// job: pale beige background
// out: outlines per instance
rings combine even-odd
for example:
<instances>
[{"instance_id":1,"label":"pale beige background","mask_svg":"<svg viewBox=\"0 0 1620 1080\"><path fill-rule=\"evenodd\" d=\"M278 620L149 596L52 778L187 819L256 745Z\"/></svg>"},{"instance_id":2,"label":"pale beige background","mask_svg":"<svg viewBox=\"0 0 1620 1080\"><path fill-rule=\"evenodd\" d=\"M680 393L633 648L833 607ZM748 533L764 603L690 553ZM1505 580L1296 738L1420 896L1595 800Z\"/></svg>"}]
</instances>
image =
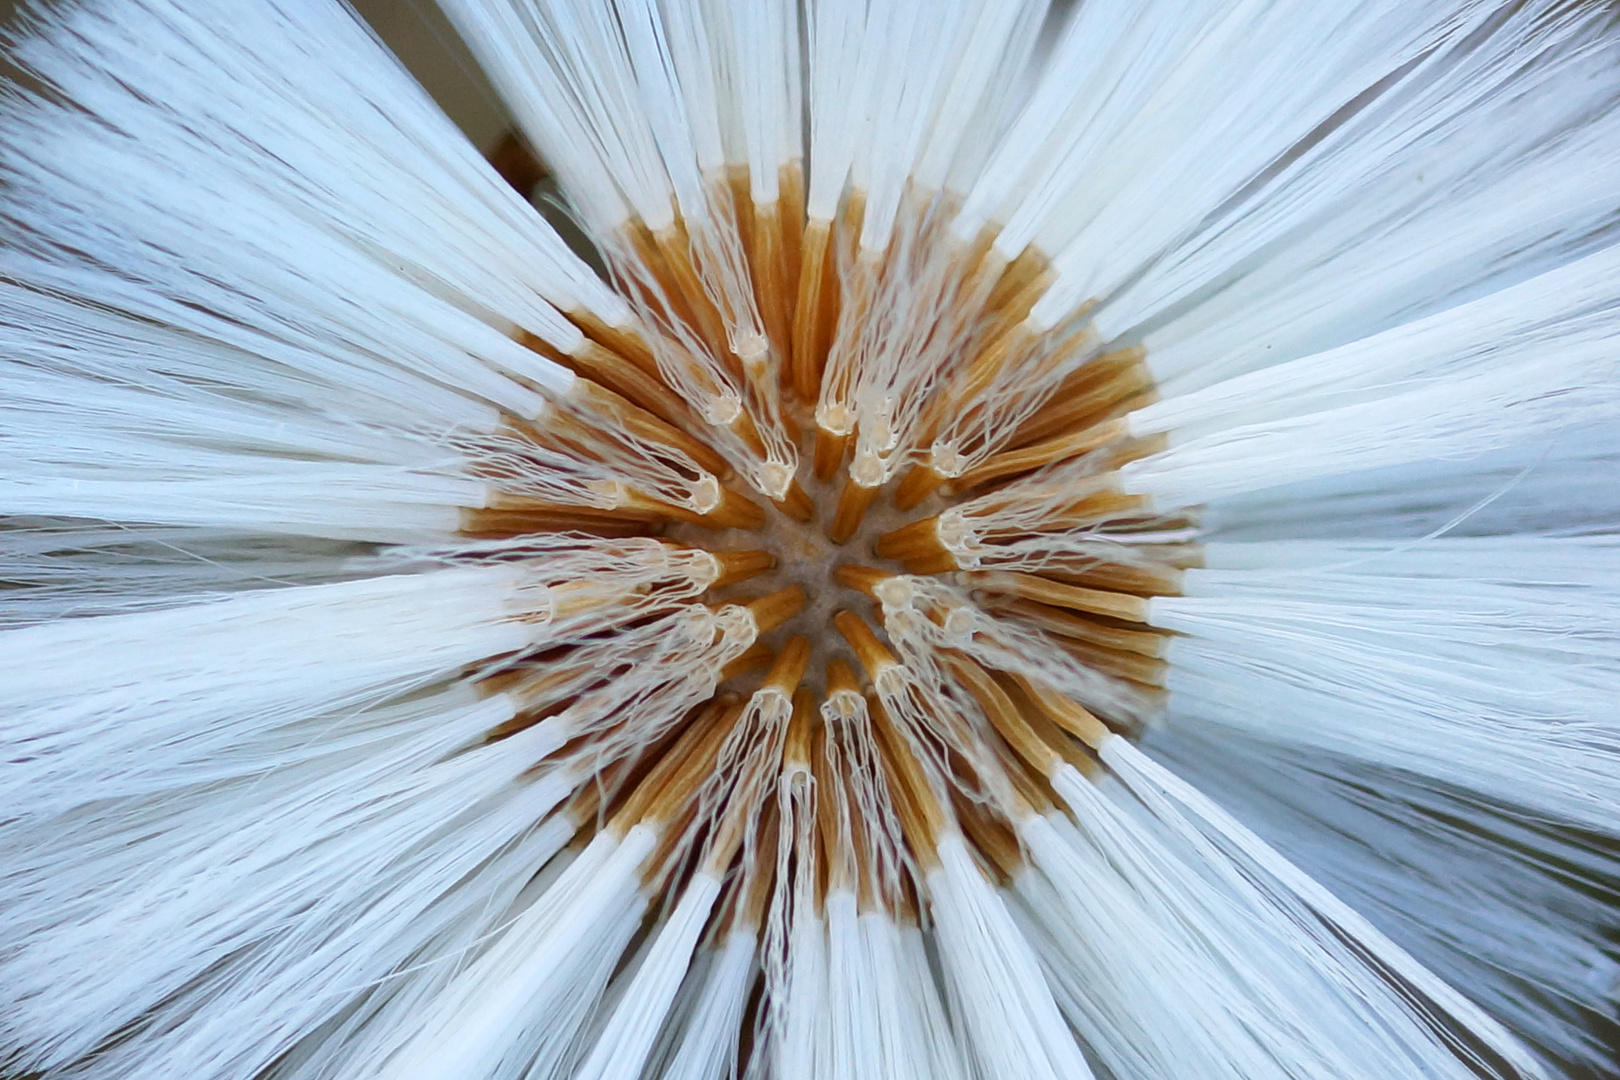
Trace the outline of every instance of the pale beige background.
<instances>
[{"instance_id":1,"label":"pale beige background","mask_svg":"<svg viewBox=\"0 0 1620 1080\"><path fill-rule=\"evenodd\" d=\"M394 52L479 148L488 151L511 124L507 113L438 7L430 0L350 0Z\"/></svg>"}]
</instances>

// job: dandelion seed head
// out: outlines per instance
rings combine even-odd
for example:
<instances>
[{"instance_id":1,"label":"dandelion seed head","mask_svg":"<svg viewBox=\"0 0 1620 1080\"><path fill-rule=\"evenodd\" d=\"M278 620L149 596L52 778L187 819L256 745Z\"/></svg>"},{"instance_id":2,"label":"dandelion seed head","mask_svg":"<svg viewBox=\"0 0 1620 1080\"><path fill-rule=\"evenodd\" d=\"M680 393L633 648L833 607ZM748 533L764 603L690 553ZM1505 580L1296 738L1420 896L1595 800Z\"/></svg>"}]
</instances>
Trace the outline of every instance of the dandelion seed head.
<instances>
[{"instance_id":1,"label":"dandelion seed head","mask_svg":"<svg viewBox=\"0 0 1620 1080\"><path fill-rule=\"evenodd\" d=\"M1615 1007L1616 735L1620 255L1611 193L1620 189L1620 40L1600 16L1557 0L440 0L596 248L589 262L492 169L339 0L71 0L35 11L13 54L41 85L0 103L0 1070L84 1080L519 1080L947 1080L1531 1079L1613 1062L1590 1028Z\"/></svg>"}]
</instances>

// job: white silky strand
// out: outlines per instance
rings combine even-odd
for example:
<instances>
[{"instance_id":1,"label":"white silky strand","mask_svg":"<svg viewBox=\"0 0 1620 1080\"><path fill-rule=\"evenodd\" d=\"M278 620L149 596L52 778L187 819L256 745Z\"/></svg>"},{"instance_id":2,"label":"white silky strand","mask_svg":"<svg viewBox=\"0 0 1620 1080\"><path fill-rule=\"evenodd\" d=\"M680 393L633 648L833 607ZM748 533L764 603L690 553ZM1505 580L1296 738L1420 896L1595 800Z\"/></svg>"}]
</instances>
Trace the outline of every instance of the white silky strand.
<instances>
[{"instance_id":1,"label":"white silky strand","mask_svg":"<svg viewBox=\"0 0 1620 1080\"><path fill-rule=\"evenodd\" d=\"M961 127L933 126L997 111L1004 86L991 90L989 75L1004 59L1029 47L1028 25L1039 22L1044 3L934 3L916 0L868 8L859 61L874 104L841 120L861 136L851 167L851 184L864 201L853 264L841 270L842 307L859 317L841 320L829 354L815 416L824 430L857 434L857 447L849 475L862 485L873 488L894 474L916 448L927 402L944 388L939 373L955 363L974 333L974 318L985 297L965 292L960 281L962 246L946 236L938 189L950 172ZM885 147L883 155L870 153L869 146Z\"/></svg>"},{"instance_id":2,"label":"white silky strand","mask_svg":"<svg viewBox=\"0 0 1620 1080\"><path fill-rule=\"evenodd\" d=\"M1551 833L1500 808L1409 776L1314 752L1306 755L1230 732L1218 737L1180 728L1153 732L1149 751L1218 800L1314 877L1365 914L1430 968L1534 1044L1559 1058L1607 1069L1612 1053L1590 1029L1590 1017L1606 1012L1620 992L1620 964L1604 952L1602 938L1615 921L1611 907L1584 890L1614 876L1613 858Z\"/></svg>"},{"instance_id":3,"label":"white silky strand","mask_svg":"<svg viewBox=\"0 0 1620 1080\"><path fill-rule=\"evenodd\" d=\"M797 5L789 0L768 0L760 3L734 4L726 0L702 0L703 20L711 30L710 52L717 72L716 106L729 136L728 163L748 166L751 200L758 206L772 205L780 199L780 171L803 158L799 20Z\"/></svg>"},{"instance_id":4,"label":"white silky strand","mask_svg":"<svg viewBox=\"0 0 1620 1080\"><path fill-rule=\"evenodd\" d=\"M1568 430L1620 420L1620 368L1600 341L1587 345L1551 346L1541 356L1518 367L1439 382L1377 400L1230 428L1200 437L1121 468L1121 481L1127 490L1151 496L1155 506L1168 509L1275 486L1394 465L1468 457L1536 441L1550 441Z\"/></svg>"},{"instance_id":5,"label":"white silky strand","mask_svg":"<svg viewBox=\"0 0 1620 1080\"><path fill-rule=\"evenodd\" d=\"M13 585L0 599L0 627L8 628L72 617L76 618L179 606L241 592L288 585L332 583L375 573L364 561L365 548L350 543L251 536L232 531L195 528L117 526L54 518L12 518L0 535L0 575Z\"/></svg>"},{"instance_id":6,"label":"white silky strand","mask_svg":"<svg viewBox=\"0 0 1620 1080\"><path fill-rule=\"evenodd\" d=\"M1200 389L1232 375L1318 353L1524 279L1610 241L1609 207L1601 194L1620 165L1614 146L1620 113L1607 106L1607 71L1599 69L1578 80L1584 93L1572 93L1568 80L1560 80L1506 110L1493 110L1471 122L1484 131L1464 131L1433 152L1420 174L1426 181L1435 169L1455 170L1456 179L1441 190L1398 176L1313 225L1306 237L1264 260L1209 298L1144 335L1147 365L1167 398ZM1452 143L1476 150L1488 146L1499 159L1482 166L1472 155L1456 153ZM1529 133L1502 147L1480 134L1523 131ZM1608 63L1601 54L1590 61L1595 68Z\"/></svg>"},{"instance_id":7,"label":"white silky strand","mask_svg":"<svg viewBox=\"0 0 1620 1080\"><path fill-rule=\"evenodd\" d=\"M932 971L907 966L900 928L888 913L874 911L862 914L857 922L862 952L862 963L872 982L872 1022L876 1032L875 1044L863 1047L861 1074L874 1076L881 1080L901 1080L906 1077L926 1078L929 1074L919 1066L928 1059L927 1044L919 1035L913 1010L912 994L908 993L907 982L915 985L925 980L932 984Z\"/></svg>"},{"instance_id":8,"label":"white silky strand","mask_svg":"<svg viewBox=\"0 0 1620 1080\"><path fill-rule=\"evenodd\" d=\"M1545 1071L1524 1046L1495 1020L1427 970L1368 921L1291 864L1220 807L1117 735L1105 741L1098 753L1158 820L1202 852L1218 874L1228 863L1274 896L1279 908L1297 904L1399 980L1425 1001L1525 1077L1545 1077ZM1411 1035L1401 1039L1402 1050L1464 1076L1464 1065L1431 1035L1429 1045ZM1310 922L1301 919L1300 926L1310 928Z\"/></svg>"},{"instance_id":9,"label":"white silky strand","mask_svg":"<svg viewBox=\"0 0 1620 1080\"><path fill-rule=\"evenodd\" d=\"M482 158L361 23L336 5L219 3L203 9L169 0L144 0L138 16L126 8L115 23L103 12L89 7L72 20L73 37L56 39L66 50L55 54L25 48L22 57L53 82L113 94L107 57L118 56L119 81L187 115L193 135L234 141L266 186L321 205L357 235L409 262L466 302L523 326L567 353L582 339L539 294L566 312L585 306L611 325L625 324L629 312ZM152 52L143 55L127 48L137 36ZM367 207L368 217L353 216L358 205Z\"/></svg>"},{"instance_id":10,"label":"white silky strand","mask_svg":"<svg viewBox=\"0 0 1620 1080\"><path fill-rule=\"evenodd\" d=\"M869 47L874 38L866 33L867 5L859 0L818 0L806 6L804 18L808 64L805 87L809 167L806 217L812 222L828 223L834 219L857 153L859 135L864 125L850 122L858 113L856 103L869 93L872 63L862 45Z\"/></svg>"},{"instance_id":11,"label":"white silky strand","mask_svg":"<svg viewBox=\"0 0 1620 1080\"><path fill-rule=\"evenodd\" d=\"M1199 223L1192 237L1180 239L1142 275L1108 298L1093 315L1106 338L1158 312L1175 309L1213 281L1220 281L1288 242L1315 243L1309 235L1336 211L1353 215L1363 211L1355 203L1378 204L1367 189L1392 182L1415 195L1426 184L1444 184L1483 160L1508 172L1534 136L1557 138L1613 106L1607 79L1581 78L1613 58L1589 55L1594 25L1580 16L1559 15L1551 4L1530 4L1487 23L1484 9L1452 8L1453 25L1440 33L1445 40L1369 90L1339 125L1330 120L1312 135L1320 140L1299 150L1294 160L1269 167L1253 192L1239 195L1215 228ZM1489 32L1470 35L1484 21ZM1415 171L1422 184L1410 183Z\"/></svg>"},{"instance_id":12,"label":"white silky strand","mask_svg":"<svg viewBox=\"0 0 1620 1080\"><path fill-rule=\"evenodd\" d=\"M934 1010L939 1008L931 969L906 947L905 933L890 914L882 911L858 912L854 895L847 890L829 894L826 900L828 954L827 1048L833 1072L861 1080L894 1080L959 1075L950 1071L940 1071L942 1064L954 1063L954 1056L941 1062L927 1023L930 996Z\"/></svg>"},{"instance_id":13,"label":"white silky strand","mask_svg":"<svg viewBox=\"0 0 1620 1080\"><path fill-rule=\"evenodd\" d=\"M167 361L180 366L173 368L147 361L160 372L176 375L220 370L208 357L231 356L236 380L274 400L300 402L317 415L328 413L339 403L356 420L396 424L414 423L446 431L461 427L480 432L493 429L500 417L499 409L405 368L382 363L366 350L337 340L293 332L293 327L254 328L244 319L223 318L101 270L64 265L55 260L9 250L0 254L7 275L33 290L7 290L6 299L12 318L45 320L59 334L65 331L114 349L129 340L137 350L150 349L152 339L174 347L176 337L193 337L191 349L181 344ZM179 333L161 334L141 326L141 322L166 326ZM73 300L72 308L40 297L40 293ZM125 364L124 379L137 376L139 365ZM111 308L127 313L135 319L111 315L96 308Z\"/></svg>"},{"instance_id":14,"label":"white silky strand","mask_svg":"<svg viewBox=\"0 0 1620 1080\"><path fill-rule=\"evenodd\" d=\"M464 439L495 431L498 413L453 395L440 414L462 415L438 432L432 419L396 417L361 393L283 363L266 338L260 355L22 288L0 288L0 343L11 357L0 376L7 404L0 416L0 431L14 464L0 490L0 508L10 513L168 523L370 540L443 541L460 529L461 507L482 507L490 497L489 483L475 477ZM583 502L589 491L561 476L555 494ZM438 402L427 392L422 400L430 416Z\"/></svg>"},{"instance_id":15,"label":"white silky strand","mask_svg":"<svg viewBox=\"0 0 1620 1080\"><path fill-rule=\"evenodd\" d=\"M319 712L394 695L410 685L428 685L469 664L534 643L535 631L519 620L525 580L520 572L505 566L390 576L355 582L261 591L175 610L72 620L0 633L0 656L11 676L0 696L9 718L5 741L17 766L8 771L5 802L11 817L43 815L85 800L160 790L172 769L178 775L256 734Z\"/></svg>"},{"instance_id":16,"label":"white silky strand","mask_svg":"<svg viewBox=\"0 0 1620 1080\"><path fill-rule=\"evenodd\" d=\"M1607 532L1584 535L1449 535L1416 537L1409 540L1366 538L1346 540L1308 539L1238 542L1215 540L1201 545L1201 565L1190 572L1194 594L1219 595L1221 580L1259 591L1280 591L1284 585L1321 583L1326 588L1350 584L1376 589L1394 580L1416 579L1417 588L1503 585L1542 590L1558 586L1578 586L1578 594L1602 598L1612 581L1609 574L1620 538ZM1463 606L1440 604L1443 609Z\"/></svg>"},{"instance_id":17,"label":"white silky strand","mask_svg":"<svg viewBox=\"0 0 1620 1080\"><path fill-rule=\"evenodd\" d=\"M1444 53L1443 45L1460 40L1487 15L1482 4L1433 9L1388 2L1373 4L1332 3L1299 10L1288 4L1222 3L1206 31L1177 46L1184 52L1137 113L1152 123L1127 124L1085 164L1059 160L1070 188L1034 231L1054 260L1057 280L1031 311L1031 323L1045 329L1056 325L1086 299L1106 296L1230 200L1237 201L1248 186L1364 92L1426 54ZM1333 146L1330 138L1303 151L1323 155ZM1280 19L1288 20L1289 32L1278 33Z\"/></svg>"},{"instance_id":18,"label":"white silky strand","mask_svg":"<svg viewBox=\"0 0 1620 1080\"><path fill-rule=\"evenodd\" d=\"M1171 935L1169 958L1193 987L1204 984L1217 1021L1206 1029L1227 1052L1275 1061L1284 1075L1322 1075L1364 1080L1416 1070L1421 1074L1461 1078L1474 1075L1376 968L1372 968L1284 892L1245 877L1223 859L1184 843L1188 838L1178 820L1154 804L1142 805L1118 788L1106 793L1065 765L1052 777L1055 790L1077 819L1081 832L1099 847ZM1239 1026L1233 1029L1220 1016L1228 1009ZM1481 1016L1482 1028L1493 1029L1494 1023ZM1424 981L1436 982L1427 972L1417 972Z\"/></svg>"},{"instance_id":19,"label":"white silky strand","mask_svg":"<svg viewBox=\"0 0 1620 1080\"><path fill-rule=\"evenodd\" d=\"M1526 443L1554 441L1565 432L1612 424L1620 417L1620 371L1611 354L1620 299L1612 286L1620 249L1611 247L1483 298L1324 352L1255 371L1139 409L1125 420L1132 435L1170 434L1171 448L1122 467L1122 484L1166 508L1300 482L1397 465L1476 456Z\"/></svg>"},{"instance_id":20,"label":"white silky strand","mask_svg":"<svg viewBox=\"0 0 1620 1080\"><path fill-rule=\"evenodd\" d=\"M527 327L564 354L587 345L583 333L538 295L549 291L575 314L626 324L627 309L604 300L606 290L576 287L588 277L538 217L453 141L443 157L393 163L379 148L378 180L394 174L401 197L371 190L313 147L320 124L305 137L294 105L279 115L270 103L293 75L319 88L358 79L362 89L385 100L401 75L373 38L353 27L336 35L357 58L345 65L340 47L282 65L261 57L222 60L232 34L259 32L265 52L299 51L297 4L266 13L250 6L239 27L228 9L211 8L213 20L164 0L118 10L132 25L108 26L99 5L43 20L46 33L28 42L26 58L66 101L19 96L0 118L7 153L0 160L9 187L0 205L0 232L10 240L3 262L8 275L36 289L57 291L269 355L347 390L384 391L406 414L447 391L547 429L555 412L580 411L572 451L552 453L544 465L567 474L575 465L585 490L606 490L618 482L678 505L701 504L712 480L678 449L640 437L575 399L580 381L573 371L525 345L516 330ZM172 65L275 88L232 110L186 83L167 101L169 74L117 32L146 29L173 53ZM363 108L359 130L329 134L328 142L428 138L418 128L432 107L406 93L397 112ZM469 186L469 212L496 250L423 247L424 223L437 218L454 231L455 210L431 205L446 192ZM502 261L546 266L539 275L498 272ZM593 292L606 317L584 311L576 294ZM412 189L426 202L421 221L408 216ZM325 21L353 17L325 8ZM237 142L260 148L237 154Z\"/></svg>"},{"instance_id":21,"label":"white silky strand","mask_svg":"<svg viewBox=\"0 0 1620 1080\"><path fill-rule=\"evenodd\" d=\"M1620 520L1620 503L1615 486L1607 482L1620 461L1620 426L1604 425L1561 432L1546 443L1520 445L1467 459L1421 462L1301 482L1218 500L1203 507L1206 534L1221 541L1338 540L1351 536L1410 544L1420 538L1445 534L1472 536L1610 531Z\"/></svg>"},{"instance_id":22,"label":"white silky strand","mask_svg":"<svg viewBox=\"0 0 1620 1080\"><path fill-rule=\"evenodd\" d=\"M815 1080L828 1065L826 1058L827 943L824 920L815 903L817 848L815 802L818 795L810 769L787 769L778 781L777 798L779 825L775 883L767 916L761 958L766 994L766 1015L760 1026L765 1046L751 1061L749 1077L770 1075L785 1080Z\"/></svg>"},{"instance_id":23,"label":"white silky strand","mask_svg":"<svg viewBox=\"0 0 1620 1080\"><path fill-rule=\"evenodd\" d=\"M510 1080L525 1075L554 1078L564 1072L570 1044L589 1017L647 904L637 889L636 870L656 844L656 831L637 825L622 837L600 833L548 891L527 911L419 1017L410 1038L374 1074L387 1080L442 1077L447 1069L476 1080Z\"/></svg>"},{"instance_id":24,"label":"white silky strand","mask_svg":"<svg viewBox=\"0 0 1620 1080\"><path fill-rule=\"evenodd\" d=\"M1129 433L1138 437L1174 431L1177 442L1204 433L1285 416L1299 416L1393 396L1388 389L1455 382L1509 368L1522 370L1550 350L1581 357L1601 349L1614 335L1620 312L1620 292L1613 283L1620 268L1620 248L1609 247L1500 291L1325 352L1230 378L1196 392L1172 396L1129 414Z\"/></svg>"},{"instance_id":25,"label":"white silky strand","mask_svg":"<svg viewBox=\"0 0 1620 1080\"><path fill-rule=\"evenodd\" d=\"M454 0L441 5L480 60L521 127L560 175L593 232L605 236L635 214L651 229L670 223L672 191L647 120L634 106L635 90L624 67L590 56L588 50L612 38L603 32L612 13L608 5L583 5L561 0L548 10L539 6L523 7L500 0ZM573 78L588 69L598 78L593 82ZM558 25L581 28L577 35L560 31Z\"/></svg>"},{"instance_id":26,"label":"white silky strand","mask_svg":"<svg viewBox=\"0 0 1620 1080\"><path fill-rule=\"evenodd\" d=\"M1018 931L1002 901L973 860L960 834L942 836L939 845L940 865L927 875L926 886L936 922L936 939L949 984L953 1016L965 1027L974 1060L984 1076L1038 1080L1090 1079L1091 1072L1059 1012L1032 949Z\"/></svg>"},{"instance_id":27,"label":"white silky strand","mask_svg":"<svg viewBox=\"0 0 1620 1080\"><path fill-rule=\"evenodd\" d=\"M1032 941L1039 941L1043 967L1071 1024L1118 1080L1148 1080L1195 1068L1199 1075L1232 1080L1261 1080L1287 1074L1246 1029L1215 969L1205 967L1188 932L1162 917L1065 817L1031 817L1019 825L1019 835L1029 853L1031 867L1014 878L1019 903L1012 908L1028 922Z\"/></svg>"},{"instance_id":28,"label":"white silky strand","mask_svg":"<svg viewBox=\"0 0 1620 1080\"><path fill-rule=\"evenodd\" d=\"M576 823L563 813L555 813L533 829L526 841L492 862L446 900L433 926L434 934L397 971L351 1002L339 1019L307 1034L279 1064L274 1074L285 1080L333 1080L338 1077L368 1075L364 1070L375 1066L374 1047L393 1045L402 1030L410 1030L428 1004L444 993L459 971L503 931L530 894L541 890L570 864L572 854L563 848L575 833ZM355 1060L364 1063L360 1069L350 1067Z\"/></svg>"},{"instance_id":29,"label":"white silky strand","mask_svg":"<svg viewBox=\"0 0 1620 1080\"><path fill-rule=\"evenodd\" d=\"M47 265L30 277L48 285L53 267L72 273L90 259L119 268L123 276L156 296L226 315L250 327L316 349L332 341L351 358L367 354L373 367L403 367L528 419L544 412L546 399L512 377L533 381L552 394L565 393L575 380L570 373L370 258L359 248L223 171L207 172L204 158L161 133L139 131L140 112L126 121L138 130L117 142L102 137L95 119L41 107L6 117L8 156L3 165L11 183L3 211L13 224L5 230L16 248L41 251ZM115 189L91 181L114 171L124 179Z\"/></svg>"},{"instance_id":30,"label":"white silky strand","mask_svg":"<svg viewBox=\"0 0 1620 1080\"><path fill-rule=\"evenodd\" d=\"M298 444L330 439L345 430L341 424L321 429L234 405L218 418L237 432L219 431L227 445L206 447L206 429L161 438L183 396L166 401L161 395L123 392L96 385L83 372L46 383L39 381L13 397L17 413L5 420L17 467L0 490L0 504L11 514L179 524L245 532L297 534L335 539L419 543L451 539L463 525L463 509L484 507L493 496L490 484L471 475L473 458L492 456L476 448L470 457L462 448L402 432L377 450L387 457L381 462L331 460L337 444L330 442L300 457ZM531 473L526 484L563 500L589 505L598 500L580 475ZM349 455L365 456L366 435L356 426ZM207 423L208 402L200 400L196 413L200 428ZM278 444L270 454L252 446L256 440ZM96 430L115 411L114 430ZM20 391L17 368L10 383ZM142 412L152 418L143 431Z\"/></svg>"},{"instance_id":31,"label":"white silky strand","mask_svg":"<svg viewBox=\"0 0 1620 1080\"><path fill-rule=\"evenodd\" d=\"M48 824L9 827L4 840L14 871L0 900L21 938L4 963L7 986L20 997L8 1011L7 1029L42 1063L65 1064L83 1056L127 1022L151 1024L151 1036L102 1051L98 1061L115 1075L156 1076L183 1062L191 1076L226 1076L266 1065L293 1041L346 1007L357 985L386 978L455 916L464 900L515 889L527 873L512 867L479 885L463 879L504 850L536 852L525 838L574 784L563 775L526 783L520 775L563 741L539 727L496 746L450 757L511 716L513 703L498 697L467 705L473 694L461 689L358 717L336 716L308 725L298 755L283 753L275 771L258 768L230 778L204 774L159 799L131 796L114 803L88 802ZM126 956L120 979L86 968L69 981L65 957L115 941ZM250 1024L229 1020L238 1010L254 1018ZM567 831L540 829L560 843Z\"/></svg>"},{"instance_id":32,"label":"white silky strand","mask_svg":"<svg viewBox=\"0 0 1620 1080\"><path fill-rule=\"evenodd\" d=\"M872 982L879 975L864 963L855 895L848 888L828 893L824 903L828 954L825 1042L828 1075L846 1076L859 1080L884 1076L889 1063L877 1035L877 1019L873 1012L879 1007Z\"/></svg>"},{"instance_id":33,"label":"white silky strand","mask_svg":"<svg viewBox=\"0 0 1620 1080\"><path fill-rule=\"evenodd\" d=\"M1212 566L1184 574L1184 596L1155 598L1148 607L1152 624L1179 632L1168 648L1173 665L1168 685L1186 725L1210 723L1406 770L1611 835L1620 830L1612 760L1620 745L1607 690L1614 680L1615 592L1607 578L1616 557L1611 537L1436 538L1404 546L1274 542L1266 545L1208 545Z\"/></svg>"},{"instance_id":34,"label":"white silky strand","mask_svg":"<svg viewBox=\"0 0 1620 1080\"><path fill-rule=\"evenodd\" d=\"M607 1080L639 1073L655 1041L666 1014L691 963L692 953L721 889L721 881L700 870L687 885L673 911L658 930L655 940L599 1036L592 1050L573 1075L581 1080Z\"/></svg>"},{"instance_id":35,"label":"white silky strand","mask_svg":"<svg viewBox=\"0 0 1620 1080\"><path fill-rule=\"evenodd\" d=\"M923 930L913 924L901 928L900 933L905 967L916 975L907 981L906 989L918 1039L923 1045L917 1068L925 1058L932 1076L939 1080L965 1080L972 1075L968 1062L970 1055L961 1032L953 1031L935 979L931 952Z\"/></svg>"},{"instance_id":36,"label":"white silky strand","mask_svg":"<svg viewBox=\"0 0 1620 1080\"><path fill-rule=\"evenodd\" d=\"M1105 141L1118 117L1128 117L1162 78L1161 71L1174 64L1186 46L1184 41L1222 10L1222 5L1193 0L1149 8L1124 0L1102 0L1077 7L1063 26L1031 94L972 185L951 227L959 240L969 242L988 224L997 228L997 252L1005 262L1016 258L1033 240L1029 225L1008 227L1012 210L1046 208L1062 194L1065 178L1072 175L1087 140ZM1040 221L1039 213L1025 213L1031 223Z\"/></svg>"},{"instance_id":37,"label":"white silky strand","mask_svg":"<svg viewBox=\"0 0 1620 1080\"><path fill-rule=\"evenodd\" d=\"M1023 0L1017 3L982 2L964 12L959 23L959 40L947 74L949 81L929 122L922 151L911 173L914 183L925 191L948 191L958 196L978 174L1003 128L1010 122L1009 107L1019 98L1023 73L1027 71L1050 6L1048 0Z\"/></svg>"},{"instance_id":38,"label":"white silky strand","mask_svg":"<svg viewBox=\"0 0 1620 1080\"><path fill-rule=\"evenodd\" d=\"M661 1074L669 1080L718 1080L727 1075L736 1054L749 992L757 975L757 937L747 930L734 930L727 936L698 992L698 998L687 1019L678 1048Z\"/></svg>"}]
</instances>

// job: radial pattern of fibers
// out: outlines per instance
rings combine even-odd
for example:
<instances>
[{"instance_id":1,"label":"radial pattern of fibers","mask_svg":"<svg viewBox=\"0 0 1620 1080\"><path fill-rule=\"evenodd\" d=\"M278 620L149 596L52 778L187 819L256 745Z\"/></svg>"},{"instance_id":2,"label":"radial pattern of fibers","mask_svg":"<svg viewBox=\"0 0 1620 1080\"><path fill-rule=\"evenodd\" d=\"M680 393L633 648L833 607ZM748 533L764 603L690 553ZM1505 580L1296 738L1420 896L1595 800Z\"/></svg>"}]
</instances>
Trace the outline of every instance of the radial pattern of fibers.
<instances>
[{"instance_id":1,"label":"radial pattern of fibers","mask_svg":"<svg viewBox=\"0 0 1620 1080\"><path fill-rule=\"evenodd\" d=\"M84 1080L1551 1080L1604 1074L1620 971L1620 42L1602 5L1510 0L440 0L590 237L606 280L492 170L341 0L66 0L29 9L10 55L34 80L0 99L0 1074Z\"/></svg>"}]
</instances>

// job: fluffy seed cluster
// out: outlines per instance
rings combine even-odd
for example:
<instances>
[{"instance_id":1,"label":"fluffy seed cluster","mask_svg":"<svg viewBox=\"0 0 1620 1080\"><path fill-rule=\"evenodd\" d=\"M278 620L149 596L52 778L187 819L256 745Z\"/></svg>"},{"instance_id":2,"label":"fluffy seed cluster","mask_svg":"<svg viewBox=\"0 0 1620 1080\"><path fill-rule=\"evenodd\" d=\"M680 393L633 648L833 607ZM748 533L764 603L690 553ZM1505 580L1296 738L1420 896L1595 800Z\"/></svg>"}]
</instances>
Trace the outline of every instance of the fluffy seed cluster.
<instances>
[{"instance_id":1,"label":"fluffy seed cluster","mask_svg":"<svg viewBox=\"0 0 1620 1080\"><path fill-rule=\"evenodd\" d=\"M485 163L340 0L78 0L35 10L11 54L38 82L0 105L0 880L0 1070L86 1080L637 1080L1183 1080L1548 1079L1612 1065L1602 1034L1620 979L1609 945L1620 833L1620 232L1620 44L1600 9L1544 0L441 0L590 235L597 272Z\"/></svg>"}]
</instances>

